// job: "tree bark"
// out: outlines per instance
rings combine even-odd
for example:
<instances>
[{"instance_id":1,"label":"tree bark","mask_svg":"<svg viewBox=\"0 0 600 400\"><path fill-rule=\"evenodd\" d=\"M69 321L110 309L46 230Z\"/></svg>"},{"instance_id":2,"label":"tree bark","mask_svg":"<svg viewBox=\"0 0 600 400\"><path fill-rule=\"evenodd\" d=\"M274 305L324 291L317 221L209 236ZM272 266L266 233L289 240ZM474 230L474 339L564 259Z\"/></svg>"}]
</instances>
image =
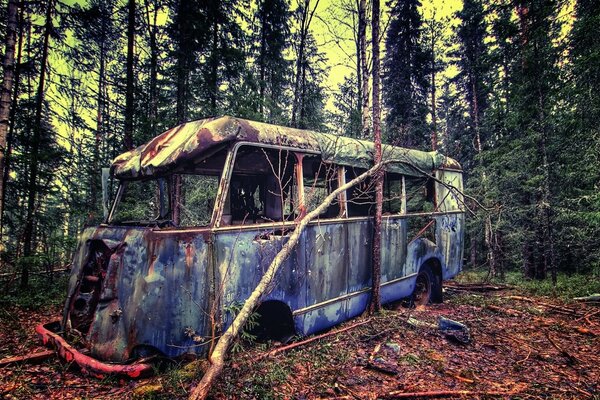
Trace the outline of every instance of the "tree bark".
<instances>
[{"instance_id":1,"label":"tree bark","mask_svg":"<svg viewBox=\"0 0 600 400\"><path fill-rule=\"evenodd\" d=\"M128 0L128 16L127 43L126 80L126 96L125 117L124 140L124 147L126 151L133 148L133 134L134 102L134 56L135 34L135 0Z\"/></svg>"},{"instance_id":2,"label":"tree bark","mask_svg":"<svg viewBox=\"0 0 600 400\"><path fill-rule=\"evenodd\" d=\"M23 243L24 257L30 257L33 253L33 234L35 222L36 200L38 189L37 181L38 179L38 168L39 146L42 133L42 113L44 98L50 34L52 29L52 16L54 9L54 1L50 0L47 5L43 38L42 56L40 66L40 76L37 89L32 144L31 148L28 187L28 192L27 209L24 232L24 239ZM28 261L22 262L21 283L21 287L25 289L28 285L29 271Z\"/></svg>"},{"instance_id":3,"label":"tree bark","mask_svg":"<svg viewBox=\"0 0 600 400\"><path fill-rule=\"evenodd\" d=\"M0 96L0 177L4 177L5 159L6 154L7 138L9 130L11 111L11 103L14 79L15 55L15 48L17 32L17 5L16 0L8 0L7 11L7 20L5 44L5 51L3 61L3 79ZM0 182L0 198L4 199L5 181L3 178ZM2 218L3 212L4 201L0 201L0 218ZM0 235L0 243L3 239Z\"/></svg>"},{"instance_id":4,"label":"tree bark","mask_svg":"<svg viewBox=\"0 0 600 400\"><path fill-rule=\"evenodd\" d=\"M373 64L372 68L373 94L372 102L373 106L373 132L375 147L374 164L377 165L382 162L380 107L380 89L379 85L380 65L379 36L379 23L380 5L379 0L372 0L372 54ZM373 252L372 275L372 294L369 308L369 312L372 313L379 311L381 307L380 294L381 258L381 237L382 215L383 193L383 181L384 175L382 169L375 175L375 197L376 205L373 230Z\"/></svg>"},{"instance_id":5,"label":"tree bark","mask_svg":"<svg viewBox=\"0 0 600 400\"><path fill-rule=\"evenodd\" d=\"M209 358L210 366L197 386L193 388L189 396L189 400L198 400L206 398L213 383L223 369L226 355L230 345L239 334L251 314L270 287L273 280L282 264L297 244L304 230L309 222L320 215L336 199L339 194L381 171L382 164L377 164L367 171L333 191L313 210L305 215L298 223L287 241L271 263L258 284L249 297L232 323L220 338Z\"/></svg>"}]
</instances>

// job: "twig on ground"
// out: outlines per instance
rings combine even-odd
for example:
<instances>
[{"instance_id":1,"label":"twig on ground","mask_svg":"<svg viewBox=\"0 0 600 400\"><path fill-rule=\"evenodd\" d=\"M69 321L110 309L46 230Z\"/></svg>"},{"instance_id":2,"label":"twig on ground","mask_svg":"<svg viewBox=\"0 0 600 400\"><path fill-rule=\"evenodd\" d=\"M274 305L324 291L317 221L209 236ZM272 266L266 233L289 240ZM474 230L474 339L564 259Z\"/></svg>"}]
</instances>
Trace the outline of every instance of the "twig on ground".
<instances>
[{"instance_id":1,"label":"twig on ground","mask_svg":"<svg viewBox=\"0 0 600 400\"><path fill-rule=\"evenodd\" d=\"M514 395L514 393L508 392L496 392L492 391L488 392L482 391L454 390L433 391L421 392L404 392L399 390L397 391L393 391L386 394L385 397L392 398L439 398L443 397L464 396L507 396Z\"/></svg>"},{"instance_id":2,"label":"twig on ground","mask_svg":"<svg viewBox=\"0 0 600 400\"><path fill-rule=\"evenodd\" d=\"M557 306L552 304L539 301L529 298L521 296L508 296L507 299L523 301L528 302L534 304L538 304L545 307L551 308L557 312L572 316L580 316L575 310L565 307Z\"/></svg>"},{"instance_id":3,"label":"twig on ground","mask_svg":"<svg viewBox=\"0 0 600 400\"><path fill-rule=\"evenodd\" d=\"M264 358L266 358L294 348L299 347L312 342L350 330L359 326L364 325L371 321L371 318L367 319L367 320L358 322L349 326L339 329L324 333L320 335L314 336L299 342L292 343L288 345L282 346L262 354L258 357L252 361L258 361Z\"/></svg>"},{"instance_id":4,"label":"twig on ground","mask_svg":"<svg viewBox=\"0 0 600 400\"><path fill-rule=\"evenodd\" d=\"M571 363L575 364L575 363L579 362L579 360L565 350L558 346L558 345L550 336L546 331L546 337L553 347L557 350L563 355L569 359Z\"/></svg>"}]
</instances>

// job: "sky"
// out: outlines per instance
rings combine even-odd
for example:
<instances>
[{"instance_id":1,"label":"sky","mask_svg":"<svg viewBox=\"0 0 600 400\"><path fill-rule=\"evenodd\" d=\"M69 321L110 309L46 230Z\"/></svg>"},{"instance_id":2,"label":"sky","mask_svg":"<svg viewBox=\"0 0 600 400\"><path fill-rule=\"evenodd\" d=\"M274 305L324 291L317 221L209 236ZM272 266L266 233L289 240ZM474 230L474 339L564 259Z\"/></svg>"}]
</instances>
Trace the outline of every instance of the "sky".
<instances>
[{"instance_id":1,"label":"sky","mask_svg":"<svg viewBox=\"0 0 600 400\"><path fill-rule=\"evenodd\" d=\"M328 61L329 73L326 83L330 95L337 90L339 84L343 82L345 77L354 72L354 67L348 56L354 57L355 51L350 32L334 20L335 10L339 8L340 0L320 0L316 14L317 18L314 23L312 29L320 49L325 55ZM422 14L425 19L431 19L433 14L438 22L452 17L456 12L461 10L463 5L462 0L422 0ZM388 7L387 9L385 0L380 0L382 9L382 31L386 24ZM342 35L347 39L344 41L336 41L331 38L337 35ZM327 105L328 109L333 110L333 100L331 95ZM448 32L451 26L447 26ZM446 73L452 74L452 70Z\"/></svg>"}]
</instances>

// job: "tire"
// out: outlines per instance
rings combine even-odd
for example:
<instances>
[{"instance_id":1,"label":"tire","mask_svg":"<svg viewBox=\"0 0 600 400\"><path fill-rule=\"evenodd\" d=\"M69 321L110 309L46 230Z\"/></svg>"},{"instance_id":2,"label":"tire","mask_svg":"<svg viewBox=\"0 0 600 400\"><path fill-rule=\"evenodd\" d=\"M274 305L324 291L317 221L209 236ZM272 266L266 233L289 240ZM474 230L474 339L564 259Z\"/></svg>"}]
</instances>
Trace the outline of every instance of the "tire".
<instances>
[{"instance_id":1,"label":"tire","mask_svg":"<svg viewBox=\"0 0 600 400\"><path fill-rule=\"evenodd\" d=\"M417 276L412 296L412 302L414 306L424 306L428 304L432 301L434 287L436 280L435 276L429 265L423 265L420 269Z\"/></svg>"}]
</instances>

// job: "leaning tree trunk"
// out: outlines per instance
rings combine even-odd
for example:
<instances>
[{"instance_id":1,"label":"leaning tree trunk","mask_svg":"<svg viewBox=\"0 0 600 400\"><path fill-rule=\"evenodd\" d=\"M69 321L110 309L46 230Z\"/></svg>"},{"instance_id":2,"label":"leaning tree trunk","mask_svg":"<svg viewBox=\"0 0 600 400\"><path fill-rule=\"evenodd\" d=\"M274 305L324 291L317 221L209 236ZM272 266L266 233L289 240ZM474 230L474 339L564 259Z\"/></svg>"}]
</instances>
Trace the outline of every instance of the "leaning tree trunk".
<instances>
[{"instance_id":1,"label":"leaning tree trunk","mask_svg":"<svg viewBox=\"0 0 600 400\"><path fill-rule=\"evenodd\" d=\"M380 7L379 0L373 0L372 5L372 53L373 65L372 69L373 95L372 101L373 105L373 132L375 147L374 164L377 165L382 162L381 138L380 99L379 77L380 71L379 36L379 19ZM371 313L377 312L381 308L380 293L381 261L381 237L382 215L383 193L383 171L380 169L375 177L376 182L375 189L375 198L376 206L374 220L373 237L372 288L372 293L369 311Z\"/></svg>"},{"instance_id":2,"label":"leaning tree trunk","mask_svg":"<svg viewBox=\"0 0 600 400\"><path fill-rule=\"evenodd\" d=\"M249 297L232 323L220 338L209 358L210 365L197 386L193 388L189 396L189 400L197 400L206 398L213 383L223 369L226 355L230 345L237 337L261 299L267 292L282 264L291 253L309 222L320 215L340 194L368 178L379 174L383 164L379 163L349 182L339 187L326 197L321 204L302 218L298 223L287 241L271 263L258 284Z\"/></svg>"},{"instance_id":3,"label":"leaning tree trunk","mask_svg":"<svg viewBox=\"0 0 600 400\"><path fill-rule=\"evenodd\" d=\"M9 118L11 114L11 96L13 87L15 52L15 47L17 31L17 5L16 0L9 0L7 8L7 22L5 44L5 51L3 61L3 79L0 97L0 177L4 177L5 153L7 141L7 135L10 123ZM4 180L0 178L0 198L4 198ZM0 219L3 213L3 202L0 202Z\"/></svg>"}]
</instances>

